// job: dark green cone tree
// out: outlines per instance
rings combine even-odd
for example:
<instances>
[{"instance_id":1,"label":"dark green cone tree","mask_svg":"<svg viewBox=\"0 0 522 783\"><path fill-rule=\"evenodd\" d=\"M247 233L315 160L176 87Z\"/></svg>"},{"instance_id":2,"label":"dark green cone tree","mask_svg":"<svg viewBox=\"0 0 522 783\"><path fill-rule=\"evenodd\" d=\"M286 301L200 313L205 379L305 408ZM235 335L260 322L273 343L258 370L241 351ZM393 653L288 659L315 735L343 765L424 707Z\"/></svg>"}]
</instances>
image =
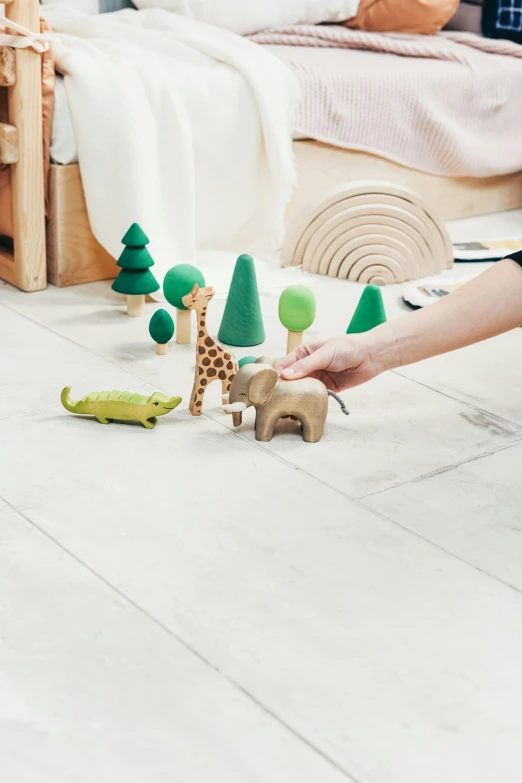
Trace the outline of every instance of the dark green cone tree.
<instances>
[{"instance_id":1,"label":"dark green cone tree","mask_svg":"<svg viewBox=\"0 0 522 783\"><path fill-rule=\"evenodd\" d=\"M256 346L264 342L265 336L260 304L254 261L250 255L244 254L237 259L225 308L218 335L219 340L229 345L244 347Z\"/></svg>"},{"instance_id":2,"label":"dark green cone tree","mask_svg":"<svg viewBox=\"0 0 522 783\"><path fill-rule=\"evenodd\" d=\"M375 285L371 284L366 286L362 294L354 314L347 329L347 334L354 334L368 331L381 324L387 321L384 305L380 288Z\"/></svg>"}]
</instances>

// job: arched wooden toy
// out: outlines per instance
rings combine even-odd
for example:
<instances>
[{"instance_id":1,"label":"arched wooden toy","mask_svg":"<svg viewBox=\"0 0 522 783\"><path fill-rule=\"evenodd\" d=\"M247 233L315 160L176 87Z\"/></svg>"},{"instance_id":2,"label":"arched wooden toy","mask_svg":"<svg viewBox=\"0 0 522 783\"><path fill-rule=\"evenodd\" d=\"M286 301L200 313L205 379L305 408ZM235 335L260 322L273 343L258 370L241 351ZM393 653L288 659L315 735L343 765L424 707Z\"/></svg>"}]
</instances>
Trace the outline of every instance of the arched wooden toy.
<instances>
[{"instance_id":1,"label":"arched wooden toy","mask_svg":"<svg viewBox=\"0 0 522 783\"><path fill-rule=\"evenodd\" d=\"M288 231L282 254L284 266L301 265L304 271L338 277L357 282L381 285L399 283L438 273L453 266L453 255L451 241L444 225L427 203L413 191L390 182L358 182L336 188L321 201L303 210Z\"/></svg>"},{"instance_id":2,"label":"arched wooden toy","mask_svg":"<svg viewBox=\"0 0 522 783\"><path fill-rule=\"evenodd\" d=\"M292 381L285 381L279 377L273 366L273 361L268 357L262 357L254 363L245 365L237 372L231 385L228 404L224 407L226 411L233 414L233 424L238 427L242 422L242 412L252 405L256 407L255 437L257 441L267 442L271 440L276 422L281 418L293 417L301 421L303 438L307 442L318 442L322 435L328 411L328 391L321 381L308 377Z\"/></svg>"},{"instance_id":3,"label":"arched wooden toy","mask_svg":"<svg viewBox=\"0 0 522 783\"><path fill-rule=\"evenodd\" d=\"M198 329L198 337L196 347L196 362L194 383L189 404L189 410L193 416L201 415L204 395L209 384L216 380L221 381L223 395L228 393L233 379L238 369L237 362L232 357L231 352L225 349L209 336L206 325L207 307L214 295L214 290L210 287L200 288L196 283L191 292L183 297L183 303L187 310L196 310Z\"/></svg>"},{"instance_id":4,"label":"arched wooden toy","mask_svg":"<svg viewBox=\"0 0 522 783\"><path fill-rule=\"evenodd\" d=\"M108 424L110 420L129 421L138 421L149 430L155 427L157 417L168 414L181 403L182 397L174 397L170 398L159 392L146 396L126 391L106 391L89 393L79 401L73 401L68 397L72 386L66 386L61 393L61 401L64 407L73 414L93 415L101 424Z\"/></svg>"}]
</instances>

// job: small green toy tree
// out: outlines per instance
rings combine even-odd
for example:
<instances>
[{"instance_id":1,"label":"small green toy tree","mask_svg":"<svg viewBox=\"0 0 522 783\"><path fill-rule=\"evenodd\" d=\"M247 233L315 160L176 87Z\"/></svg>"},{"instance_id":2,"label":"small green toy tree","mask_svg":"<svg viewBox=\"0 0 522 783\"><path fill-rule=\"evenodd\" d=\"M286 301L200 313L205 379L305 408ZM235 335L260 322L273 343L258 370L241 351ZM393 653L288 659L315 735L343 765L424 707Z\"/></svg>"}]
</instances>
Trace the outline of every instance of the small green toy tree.
<instances>
[{"instance_id":1,"label":"small green toy tree","mask_svg":"<svg viewBox=\"0 0 522 783\"><path fill-rule=\"evenodd\" d=\"M245 356L238 361L238 367L240 368L246 364L255 363L257 359L257 357L251 356Z\"/></svg>"},{"instance_id":2,"label":"small green toy tree","mask_svg":"<svg viewBox=\"0 0 522 783\"><path fill-rule=\"evenodd\" d=\"M169 303L177 309L176 322L176 342L179 344L189 344L191 341L191 311L186 308L182 301L183 297L190 292L196 283L200 288L205 287L205 280L203 274L194 266L187 264L180 264L171 268L165 276L163 284L163 289L165 297Z\"/></svg>"},{"instance_id":3,"label":"small green toy tree","mask_svg":"<svg viewBox=\"0 0 522 783\"><path fill-rule=\"evenodd\" d=\"M125 246L116 264L122 269L112 284L112 289L119 293L127 295L127 315L132 316L139 316L143 315L145 295L157 291L160 287L150 269L154 262L146 247L150 241L139 225L135 222L129 229L121 241Z\"/></svg>"},{"instance_id":4,"label":"small green toy tree","mask_svg":"<svg viewBox=\"0 0 522 783\"><path fill-rule=\"evenodd\" d=\"M368 331L381 324L387 321L384 305L380 288L375 285L371 284L366 286L362 294L356 309L347 329L347 334L354 334Z\"/></svg>"},{"instance_id":5,"label":"small green toy tree","mask_svg":"<svg viewBox=\"0 0 522 783\"><path fill-rule=\"evenodd\" d=\"M169 313L163 309L158 309L153 315L149 324L149 332L152 338L156 343L156 353L159 355L165 355L168 351L168 344L174 334L175 329L173 320Z\"/></svg>"},{"instance_id":6,"label":"small green toy tree","mask_svg":"<svg viewBox=\"0 0 522 783\"><path fill-rule=\"evenodd\" d=\"M288 329L287 354L292 353L302 341L304 331L310 327L314 321L316 313L316 301L315 296L311 290L302 285L293 285L285 289L281 295L279 302L279 318L284 327Z\"/></svg>"},{"instance_id":7,"label":"small green toy tree","mask_svg":"<svg viewBox=\"0 0 522 783\"><path fill-rule=\"evenodd\" d=\"M219 340L229 345L244 347L255 346L265 341L265 334L261 312L254 260L250 255L244 254L237 259L227 300L218 335Z\"/></svg>"}]
</instances>

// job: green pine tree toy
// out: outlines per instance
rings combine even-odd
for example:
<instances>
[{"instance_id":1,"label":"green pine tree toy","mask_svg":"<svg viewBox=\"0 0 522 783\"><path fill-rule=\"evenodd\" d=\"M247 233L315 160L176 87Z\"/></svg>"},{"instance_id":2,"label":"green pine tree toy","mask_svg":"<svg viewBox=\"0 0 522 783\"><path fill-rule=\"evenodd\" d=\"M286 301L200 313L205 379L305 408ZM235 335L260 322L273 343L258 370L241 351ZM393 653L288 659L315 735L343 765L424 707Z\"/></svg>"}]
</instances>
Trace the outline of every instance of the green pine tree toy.
<instances>
[{"instance_id":1,"label":"green pine tree toy","mask_svg":"<svg viewBox=\"0 0 522 783\"><path fill-rule=\"evenodd\" d=\"M218 335L220 341L229 345L244 347L256 346L264 342L265 334L261 312L254 260L250 255L244 254L237 259L225 308Z\"/></svg>"},{"instance_id":2,"label":"green pine tree toy","mask_svg":"<svg viewBox=\"0 0 522 783\"><path fill-rule=\"evenodd\" d=\"M127 315L132 316L139 316L143 315L145 295L157 291L160 287L150 269L154 262L146 247L150 241L139 225L134 222L121 241L125 246L116 265L122 268L112 285L112 289L119 293L127 295Z\"/></svg>"},{"instance_id":3,"label":"green pine tree toy","mask_svg":"<svg viewBox=\"0 0 522 783\"><path fill-rule=\"evenodd\" d=\"M362 294L354 314L347 329L347 334L354 334L368 331L381 324L387 321L384 305L380 288L376 285L371 284L366 286Z\"/></svg>"},{"instance_id":4,"label":"green pine tree toy","mask_svg":"<svg viewBox=\"0 0 522 783\"><path fill-rule=\"evenodd\" d=\"M205 280L203 275L200 270L193 266L188 264L180 264L171 268L165 276L163 284L163 289L165 297L170 304L176 308L176 342L179 344L189 344L191 341L191 317L192 311L187 309L182 301L183 297L191 292L192 288L196 284L201 288L205 288Z\"/></svg>"},{"instance_id":5,"label":"green pine tree toy","mask_svg":"<svg viewBox=\"0 0 522 783\"><path fill-rule=\"evenodd\" d=\"M159 355L164 355L168 353L168 344L174 335L175 329L173 320L169 313L163 309L158 309L153 315L149 324L149 332L152 338L156 343L156 353Z\"/></svg>"}]
</instances>

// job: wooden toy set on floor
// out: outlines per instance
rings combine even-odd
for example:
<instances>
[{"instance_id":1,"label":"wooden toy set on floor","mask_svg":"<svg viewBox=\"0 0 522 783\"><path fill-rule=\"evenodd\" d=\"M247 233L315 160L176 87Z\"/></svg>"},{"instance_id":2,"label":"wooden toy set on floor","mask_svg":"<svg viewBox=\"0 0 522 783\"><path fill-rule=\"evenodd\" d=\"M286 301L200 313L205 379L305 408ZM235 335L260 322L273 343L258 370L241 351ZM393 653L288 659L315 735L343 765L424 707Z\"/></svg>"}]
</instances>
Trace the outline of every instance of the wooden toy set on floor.
<instances>
[{"instance_id":1,"label":"wooden toy set on floor","mask_svg":"<svg viewBox=\"0 0 522 783\"><path fill-rule=\"evenodd\" d=\"M206 323L208 306L215 293L197 267L182 263L169 270L163 282L164 297L176 310L176 328L170 314L164 309L157 310L150 319L149 332L156 345L156 354L165 355L174 333L178 344L189 344L191 340L191 311L196 312L197 326L195 375L189 406L192 416L201 416L205 392L213 381L221 381L224 410L232 415L234 427L241 426L243 411L252 406L256 408L255 435L258 441L271 441L276 422L283 417L300 421L304 441L317 443L322 435L327 415L329 394L338 401L344 413L348 413L341 399L327 389L321 381L308 377L292 381L280 378L271 357L245 356L237 362L231 350L223 347L208 334ZM250 255L241 255L237 260L218 335L220 341L232 346L251 347L264 343L265 336L254 262ZM157 392L148 397L130 392L111 391L93 392L75 403L69 399L69 385L61 392L62 405L72 413L93 415L103 425L112 420L141 422L148 430L154 428L158 416L166 415L181 403L181 397L169 397ZM146 247L150 241L136 222L127 232L122 241L125 247L118 261L121 271L112 286L114 290L127 296L127 315L143 316L145 296L158 290L160 286L151 271L154 262ZM284 289L279 301L279 319L288 332L287 354L301 345L304 331L312 326L316 313L316 301L313 292L303 285L294 285ZM364 332L386 321L380 289L375 285L368 285L364 290L346 333Z\"/></svg>"}]
</instances>

